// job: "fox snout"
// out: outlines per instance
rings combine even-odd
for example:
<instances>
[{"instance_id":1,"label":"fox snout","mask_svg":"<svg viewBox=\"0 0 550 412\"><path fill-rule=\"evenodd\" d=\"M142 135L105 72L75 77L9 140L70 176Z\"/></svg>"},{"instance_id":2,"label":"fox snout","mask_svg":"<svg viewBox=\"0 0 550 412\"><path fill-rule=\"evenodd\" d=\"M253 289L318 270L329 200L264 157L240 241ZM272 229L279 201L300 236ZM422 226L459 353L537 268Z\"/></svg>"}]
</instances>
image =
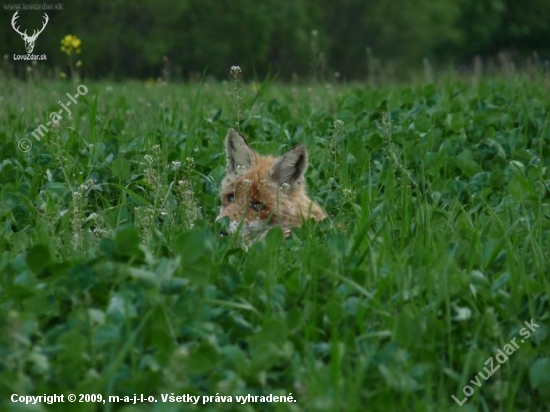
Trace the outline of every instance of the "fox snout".
<instances>
[{"instance_id":1,"label":"fox snout","mask_svg":"<svg viewBox=\"0 0 550 412\"><path fill-rule=\"evenodd\" d=\"M216 222L223 221L226 217L229 223L217 233L221 236L232 234L240 230L241 233L246 234L250 234L264 230L270 221L270 218L262 218L257 213L255 214L247 213L247 211L242 209L239 205L229 205L225 207L222 207L219 214L216 218Z\"/></svg>"}]
</instances>

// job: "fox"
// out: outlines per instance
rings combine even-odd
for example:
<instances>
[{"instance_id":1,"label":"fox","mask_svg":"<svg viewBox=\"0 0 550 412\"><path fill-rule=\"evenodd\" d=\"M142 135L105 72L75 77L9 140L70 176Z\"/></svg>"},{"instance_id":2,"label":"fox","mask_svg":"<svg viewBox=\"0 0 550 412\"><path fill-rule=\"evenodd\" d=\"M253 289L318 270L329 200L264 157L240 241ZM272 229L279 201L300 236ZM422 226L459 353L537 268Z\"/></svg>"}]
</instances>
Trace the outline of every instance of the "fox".
<instances>
[{"instance_id":1,"label":"fox","mask_svg":"<svg viewBox=\"0 0 550 412\"><path fill-rule=\"evenodd\" d=\"M229 217L229 230L219 234L233 234L237 231L246 238L253 241L261 238L273 227L280 226L287 238L291 233L291 228L300 227L305 219L324 220L327 216L326 212L308 196L304 174L308 166L308 155L305 146L299 144L277 159L270 155L263 156L250 147L245 137L233 128L229 128L225 139L226 165L225 175L221 184L221 209L216 221Z\"/></svg>"}]
</instances>

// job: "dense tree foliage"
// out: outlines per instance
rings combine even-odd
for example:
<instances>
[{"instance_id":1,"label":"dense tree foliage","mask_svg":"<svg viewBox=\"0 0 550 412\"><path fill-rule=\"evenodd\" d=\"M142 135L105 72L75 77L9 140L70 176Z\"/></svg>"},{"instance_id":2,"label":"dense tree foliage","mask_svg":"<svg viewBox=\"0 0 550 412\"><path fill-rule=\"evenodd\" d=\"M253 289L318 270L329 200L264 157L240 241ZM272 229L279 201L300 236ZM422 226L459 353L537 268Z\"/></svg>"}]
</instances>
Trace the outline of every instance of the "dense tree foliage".
<instances>
[{"instance_id":1,"label":"dense tree foliage","mask_svg":"<svg viewBox=\"0 0 550 412\"><path fill-rule=\"evenodd\" d=\"M375 62L398 73L419 69L426 58L434 65L469 64L476 55L491 58L504 51L521 61L535 53L543 59L550 57L550 2L546 0L527 0L520 3L514 0L384 0L373 2L357 0L328 1L294 0L290 2L243 0L226 1L214 0L185 0L174 2L151 0L132 2L121 0L76 0L66 5L63 11L49 11L50 21L47 28L37 41L36 53L47 53L48 61L39 64L45 68L63 67L67 59L59 49L60 39L67 34L74 34L82 39L82 71L88 77L160 77L184 78L205 73L224 78L230 66L237 64L243 67L246 73L261 76L278 73L285 79L294 76L325 76L337 72L348 78L365 78ZM2 9L0 31L4 41L0 47L4 59L14 60L11 55L24 52L22 41L9 24L14 11ZM21 27L39 27L42 12L37 11L20 11ZM14 72L24 72L27 62L13 61Z\"/></svg>"}]
</instances>

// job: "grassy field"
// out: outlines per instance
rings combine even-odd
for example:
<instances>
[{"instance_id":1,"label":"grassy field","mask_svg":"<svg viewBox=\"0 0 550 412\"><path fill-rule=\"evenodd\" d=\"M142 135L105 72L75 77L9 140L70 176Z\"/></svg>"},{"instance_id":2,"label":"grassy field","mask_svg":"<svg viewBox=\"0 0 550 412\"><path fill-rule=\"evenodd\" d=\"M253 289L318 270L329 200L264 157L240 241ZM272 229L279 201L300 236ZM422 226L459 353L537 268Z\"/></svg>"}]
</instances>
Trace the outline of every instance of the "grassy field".
<instances>
[{"instance_id":1,"label":"grassy field","mask_svg":"<svg viewBox=\"0 0 550 412\"><path fill-rule=\"evenodd\" d=\"M0 78L0 410L41 410L210 411L547 411L550 407L549 273L550 235L550 77L517 76L499 79L449 79L433 84L386 87L335 84L303 86L227 82L190 84L81 82L85 89L69 81L20 82ZM307 145L311 164L306 173L310 196L325 208L330 217L321 223L309 222L285 240L279 228L245 251L237 239L216 236L222 225L213 222L220 208L219 185L225 169L223 142L228 127L237 125L260 153L282 154L297 142ZM83 92L38 141L31 133L79 91ZM29 405L11 401L25 395L64 394L65 403ZM236 396L291 396L295 402L242 402ZM170 396L200 396L197 404L170 401ZM156 403L133 403L133 395L155 396ZM80 394L98 395L88 403L80 402ZM68 394L77 394L77 402L68 405ZM109 396L121 396L121 402L109 401Z\"/></svg>"}]
</instances>

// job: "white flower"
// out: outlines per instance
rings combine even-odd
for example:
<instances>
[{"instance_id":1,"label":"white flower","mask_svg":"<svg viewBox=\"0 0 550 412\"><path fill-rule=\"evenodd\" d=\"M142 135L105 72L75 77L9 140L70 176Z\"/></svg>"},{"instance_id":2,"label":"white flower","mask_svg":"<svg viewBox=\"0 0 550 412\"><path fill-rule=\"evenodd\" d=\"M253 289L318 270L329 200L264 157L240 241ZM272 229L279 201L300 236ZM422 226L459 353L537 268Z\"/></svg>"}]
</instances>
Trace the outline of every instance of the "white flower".
<instances>
[{"instance_id":1,"label":"white flower","mask_svg":"<svg viewBox=\"0 0 550 412\"><path fill-rule=\"evenodd\" d=\"M456 316L452 319L459 321L464 321L470 319L472 315L472 312L470 308L466 307L459 307L455 305L453 305L453 307L456 313Z\"/></svg>"},{"instance_id":2,"label":"white flower","mask_svg":"<svg viewBox=\"0 0 550 412\"><path fill-rule=\"evenodd\" d=\"M98 219L99 215L96 213L91 213L85 220L85 222L92 221L94 221Z\"/></svg>"},{"instance_id":3,"label":"white flower","mask_svg":"<svg viewBox=\"0 0 550 412\"><path fill-rule=\"evenodd\" d=\"M344 128L345 124L342 120L338 119L337 118L334 122L334 125L335 129L340 130L342 130Z\"/></svg>"},{"instance_id":4,"label":"white flower","mask_svg":"<svg viewBox=\"0 0 550 412\"><path fill-rule=\"evenodd\" d=\"M243 165L237 165L236 168L237 175L241 175L245 173L247 171L247 167Z\"/></svg>"}]
</instances>

